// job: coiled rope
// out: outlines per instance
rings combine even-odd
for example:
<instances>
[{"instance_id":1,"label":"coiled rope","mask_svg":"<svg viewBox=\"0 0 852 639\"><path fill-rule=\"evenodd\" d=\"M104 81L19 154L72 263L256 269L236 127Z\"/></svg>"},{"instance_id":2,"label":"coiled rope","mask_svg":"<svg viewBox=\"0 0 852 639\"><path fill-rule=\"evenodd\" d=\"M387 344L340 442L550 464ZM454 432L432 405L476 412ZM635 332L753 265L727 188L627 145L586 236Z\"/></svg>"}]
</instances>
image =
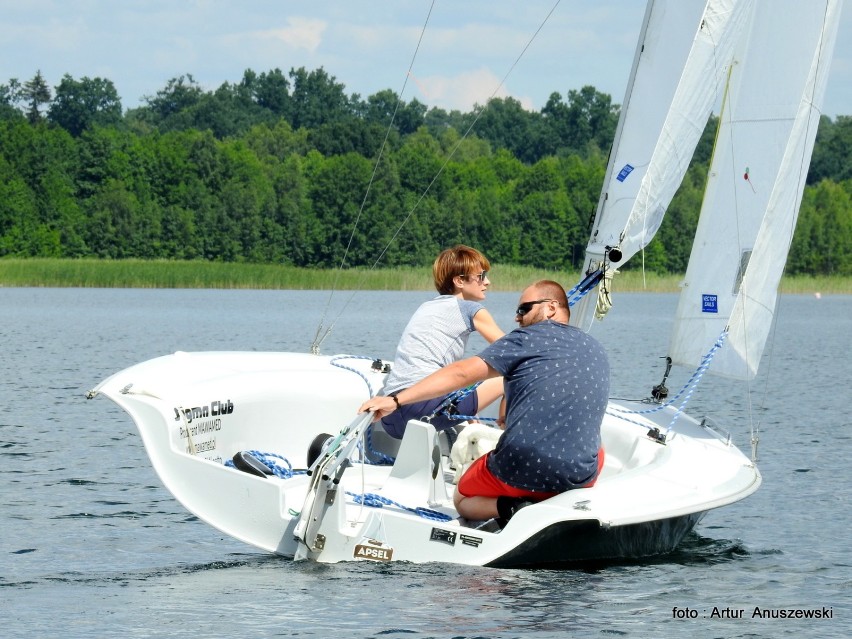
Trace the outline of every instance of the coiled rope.
<instances>
[{"instance_id":1,"label":"coiled rope","mask_svg":"<svg viewBox=\"0 0 852 639\"><path fill-rule=\"evenodd\" d=\"M368 493L358 494L346 490L346 495L352 498L354 503L375 508L381 508L387 505L395 506L408 512L414 513L426 519L437 521L448 521L452 519L449 515L424 507L409 507L375 493ZM294 470L289 460L278 454L253 450L247 452L270 469L271 473L282 479L289 479L295 476L307 474L307 470ZM232 460L227 460L224 465L230 468L236 468Z\"/></svg>"},{"instance_id":2,"label":"coiled rope","mask_svg":"<svg viewBox=\"0 0 852 639\"><path fill-rule=\"evenodd\" d=\"M355 503L377 508L381 508L387 505L396 506L408 512L412 512L424 518L436 521L450 521L453 517L437 511L422 507L411 508L383 496L373 493L365 493L360 495L346 491L346 494L354 499Z\"/></svg>"},{"instance_id":3,"label":"coiled rope","mask_svg":"<svg viewBox=\"0 0 852 639\"><path fill-rule=\"evenodd\" d=\"M276 453L263 452L256 450L245 451L269 468L270 472L281 479L289 479L295 476L306 474L307 470L294 470L288 459ZM236 469L235 463L231 460L227 460L224 464L227 467Z\"/></svg>"}]
</instances>

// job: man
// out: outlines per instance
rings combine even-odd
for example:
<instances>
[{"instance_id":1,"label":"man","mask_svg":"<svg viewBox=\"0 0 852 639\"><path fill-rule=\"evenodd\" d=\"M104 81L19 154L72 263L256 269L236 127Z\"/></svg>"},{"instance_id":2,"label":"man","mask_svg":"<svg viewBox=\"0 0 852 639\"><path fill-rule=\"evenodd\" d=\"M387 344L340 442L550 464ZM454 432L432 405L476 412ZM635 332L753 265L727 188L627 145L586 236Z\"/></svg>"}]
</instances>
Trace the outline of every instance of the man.
<instances>
[{"instance_id":1,"label":"man","mask_svg":"<svg viewBox=\"0 0 852 639\"><path fill-rule=\"evenodd\" d=\"M453 500L460 515L469 519L510 518L519 507L571 489L591 486L596 479L603 461L600 446L600 426L608 400L610 373L606 354L599 342L583 331L568 325L570 312L564 289L557 282L542 280L526 288L521 296L516 315L519 328L497 340L478 355L452 363L392 397L375 397L360 406L359 412L374 411L377 419L391 413L402 405L427 400L487 379L503 376L505 387L505 430L493 451L477 460L460 479Z\"/></svg>"}]
</instances>

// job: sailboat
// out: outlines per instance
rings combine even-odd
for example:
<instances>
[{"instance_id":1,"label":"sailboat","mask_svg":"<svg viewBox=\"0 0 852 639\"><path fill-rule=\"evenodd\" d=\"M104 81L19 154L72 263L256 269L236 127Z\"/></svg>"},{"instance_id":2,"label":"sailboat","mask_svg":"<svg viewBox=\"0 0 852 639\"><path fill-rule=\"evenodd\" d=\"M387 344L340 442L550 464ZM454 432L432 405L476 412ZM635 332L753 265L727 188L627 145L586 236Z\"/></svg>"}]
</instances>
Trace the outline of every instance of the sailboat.
<instances>
[{"instance_id":1,"label":"sailboat","mask_svg":"<svg viewBox=\"0 0 852 639\"><path fill-rule=\"evenodd\" d=\"M690 383L670 400L659 384L649 401L610 401L601 429L607 461L594 487L569 491L520 510L507 522L470 522L459 517L452 504L454 474L446 442L427 421L411 420L402 441L386 456L371 435L370 414L354 416L358 405L381 391L390 364L378 357L267 352L178 352L135 365L109 377L87 394L109 398L133 417L153 467L164 485L191 513L226 534L262 550L302 561L442 562L488 566L566 565L634 559L671 553L708 511L740 501L758 490L762 476L753 461L708 419L686 415L683 402L706 371L745 380L755 375L773 317L777 286L789 247L813 145L841 7L841 0L657 0L648 3L579 285L573 292L572 322L590 330L616 299L618 269L650 243L684 174L710 114L718 107L720 124L698 228L675 319L668 357L672 364L695 368ZM378 450L387 463L369 463Z\"/></svg>"}]
</instances>

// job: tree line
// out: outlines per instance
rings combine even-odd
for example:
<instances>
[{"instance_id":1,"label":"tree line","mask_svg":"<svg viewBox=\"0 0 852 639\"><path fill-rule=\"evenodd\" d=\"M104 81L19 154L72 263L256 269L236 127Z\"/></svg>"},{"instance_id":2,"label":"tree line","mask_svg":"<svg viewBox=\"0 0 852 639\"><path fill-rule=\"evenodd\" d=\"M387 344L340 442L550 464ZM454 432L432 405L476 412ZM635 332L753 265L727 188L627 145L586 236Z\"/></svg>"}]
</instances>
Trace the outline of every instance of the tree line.
<instances>
[{"instance_id":1,"label":"tree line","mask_svg":"<svg viewBox=\"0 0 852 639\"><path fill-rule=\"evenodd\" d=\"M324 69L257 72L245 70L242 80L205 92L189 74L175 78L138 107L125 110L110 79L66 76L52 90L39 72L26 83L13 79L0 86L0 256L190 259L276 263L307 267L429 265L441 248L460 242L476 246L497 263L564 269L580 268L620 108L592 86L552 94L541 111L527 111L513 98L497 98L467 113L430 108L415 99L405 102L389 89L364 98L351 93ZM822 117L787 273L852 275L852 116ZM644 268L662 272L684 272L701 201L716 122L712 116L685 180L671 204L664 225L645 253Z\"/></svg>"}]
</instances>

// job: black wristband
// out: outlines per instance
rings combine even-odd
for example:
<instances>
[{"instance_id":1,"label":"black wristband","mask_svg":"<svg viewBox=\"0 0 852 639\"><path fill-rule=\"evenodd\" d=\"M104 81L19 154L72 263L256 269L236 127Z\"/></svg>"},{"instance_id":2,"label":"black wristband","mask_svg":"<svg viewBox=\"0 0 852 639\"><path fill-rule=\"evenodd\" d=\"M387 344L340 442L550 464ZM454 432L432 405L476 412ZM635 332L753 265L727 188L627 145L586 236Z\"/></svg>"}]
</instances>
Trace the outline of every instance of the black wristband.
<instances>
[{"instance_id":1,"label":"black wristband","mask_svg":"<svg viewBox=\"0 0 852 639\"><path fill-rule=\"evenodd\" d=\"M396 405L396 409L400 409L401 408L400 403L396 395L392 395L391 397Z\"/></svg>"}]
</instances>

